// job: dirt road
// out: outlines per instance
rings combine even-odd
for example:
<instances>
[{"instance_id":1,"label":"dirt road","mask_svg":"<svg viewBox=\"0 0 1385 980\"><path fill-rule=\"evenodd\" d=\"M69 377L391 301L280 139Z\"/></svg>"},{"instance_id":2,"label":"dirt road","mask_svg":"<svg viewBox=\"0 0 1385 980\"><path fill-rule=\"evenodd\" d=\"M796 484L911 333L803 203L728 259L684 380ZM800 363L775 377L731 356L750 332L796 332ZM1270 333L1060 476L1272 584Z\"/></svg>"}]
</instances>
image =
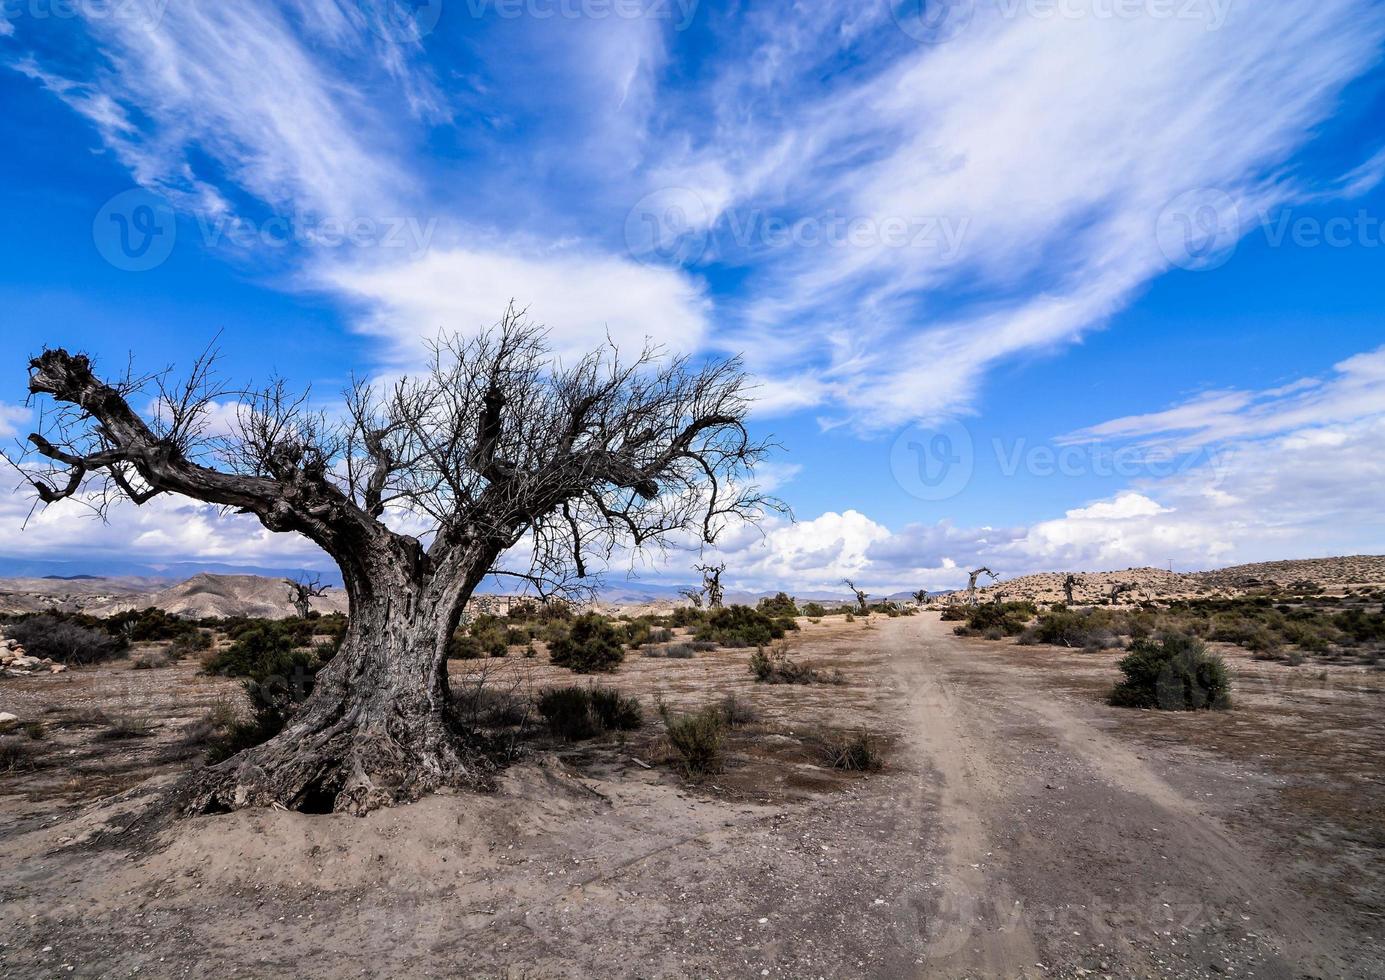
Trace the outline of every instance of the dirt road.
<instances>
[{"instance_id":1,"label":"dirt road","mask_svg":"<svg viewBox=\"0 0 1385 980\"><path fill-rule=\"evenodd\" d=\"M880 630L909 706L909 738L922 772L937 772L946 885L938 915L930 924L924 976L1040 976L1089 970L1098 975L1310 977L1380 976L1381 960L1296 890L1249 844L1237 840L1210 810L1220 783L1215 765L1174 785L1146 761L1146 751L1092 721L1100 707L1044 688L1033 673L998 661L991 651L952 637L950 627L929 616L887 622Z\"/></svg>"},{"instance_id":2,"label":"dirt road","mask_svg":"<svg viewBox=\"0 0 1385 980\"><path fill-rule=\"evenodd\" d=\"M1385 975L1381 948L1339 904L1299 891L1303 868L1275 861L1256 834L1230 832L1274 792L1266 768L1149 734L1236 720L1143 715L1107 708L1095 690L1071 686L1075 673L1108 683L1109 659L1042 651L957 638L934 614L863 622L804 623L793 656L843 673L843 685L774 686L752 683L745 650L716 650L692 660L632 658L613 681L649 703L661 696L681 710L713 702L731 689L754 703L764 722L722 774L693 786L653 761L657 727L640 743L589 744L515 765L492 794L445 794L362 818L251 811L182 821L150 846L124 846L106 802L58 802L45 794L0 793L0 976L594 977L963 978L1112 977L1369 977ZM896 738L884 773L848 776L823 768L801 739L824 725L885 730ZM113 684L144 711L179 703L210 682L189 669L179 685L140 673L79 673L69 687L15 687L37 701L80 688L94 702ZM550 684L554 669L514 658L506 669L539 670ZM91 766L124 754L91 742ZM101 848L84 844L96 830L106 834ZM170 779L183 763L153 769ZM1132 716L1150 723L1132 734Z\"/></svg>"}]
</instances>

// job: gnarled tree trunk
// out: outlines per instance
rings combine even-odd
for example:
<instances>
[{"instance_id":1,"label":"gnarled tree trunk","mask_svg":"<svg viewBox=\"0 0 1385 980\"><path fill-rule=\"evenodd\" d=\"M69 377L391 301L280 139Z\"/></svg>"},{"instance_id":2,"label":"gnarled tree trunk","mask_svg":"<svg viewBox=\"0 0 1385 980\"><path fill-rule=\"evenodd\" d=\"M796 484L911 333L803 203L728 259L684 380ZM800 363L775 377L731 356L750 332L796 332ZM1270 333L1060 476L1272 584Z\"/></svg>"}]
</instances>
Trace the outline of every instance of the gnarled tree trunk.
<instances>
[{"instance_id":1,"label":"gnarled tree trunk","mask_svg":"<svg viewBox=\"0 0 1385 980\"><path fill-rule=\"evenodd\" d=\"M318 675L310 696L279 735L195 776L186 809L201 812L276 805L311 812L365 812L376 807L416 799L439 786L483 783L490 769L485 759L452 724L446 659L448 644L465 604L493 557L471 554L471 571L427 576L408 569L408 556L386 553L358 563L362 568L347 578L350 607L349 627L338 652Z\"/></svg>"}]
</instances>

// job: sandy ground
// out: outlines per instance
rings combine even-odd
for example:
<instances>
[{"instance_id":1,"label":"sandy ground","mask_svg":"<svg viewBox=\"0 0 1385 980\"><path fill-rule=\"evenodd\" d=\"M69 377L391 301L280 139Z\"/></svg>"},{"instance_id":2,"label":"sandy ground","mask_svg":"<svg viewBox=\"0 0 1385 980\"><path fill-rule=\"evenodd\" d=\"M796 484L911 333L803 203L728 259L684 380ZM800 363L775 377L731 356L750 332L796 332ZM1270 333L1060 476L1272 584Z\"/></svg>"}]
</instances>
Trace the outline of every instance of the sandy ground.
<instances>
[{"instance_id":1,"label":"sandy ground","mask_svg":"<svg viewBox=\"0 0 1385 980\"><path fill-rule=\"evenodd\" d=\"M493 794L446 794L361 819L259 811L186 820L147 843L121 841L122 818L187 762L174 749L175 716L151 739L94 746L80 727L55 733L80 777L37 773L0 776L0 968L5 976L594 977L1371 977L1385 975L1381 892L1385 743L1379 675L1236 660L1238 708L1214 716L1122 711L1103 704L1116 656L962 640L931 616L804 626L794 656L844 673L844 685L755 686L746 672L747 651L717 651L684 661L632 657L614 680L625 691L691 708L734 688L758 706L763 720L735 737L727 772L690 785L663 764L656 724L622 742L543 750L508 771ZM166 710L217 693L187 665L163 671L76 672L72 681L33 679L6 684L0 706L21 715L118 689L124 706ZM869 726L894 738L886 772L853 776L821 768L803 737L823 727ZM499 666L517 687L544 683L561 674L542 662L511 658ZM132 786L119 798L91 799Z\"/></svg>"}]
</instances>

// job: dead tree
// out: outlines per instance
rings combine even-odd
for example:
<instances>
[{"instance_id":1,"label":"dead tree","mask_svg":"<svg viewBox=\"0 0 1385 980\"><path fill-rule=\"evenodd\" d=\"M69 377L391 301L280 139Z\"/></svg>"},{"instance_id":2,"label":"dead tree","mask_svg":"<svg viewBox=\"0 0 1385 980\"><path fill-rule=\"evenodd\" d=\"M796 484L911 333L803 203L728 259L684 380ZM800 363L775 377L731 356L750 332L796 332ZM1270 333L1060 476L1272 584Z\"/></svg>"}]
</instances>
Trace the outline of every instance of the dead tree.
<instances>
[{"instance_id":1,"label":"dead tree","mask_svg":"<svg viewBox=\"0 0 1385 980\"><path fill-rule=\"evenodd\" d=\"M29 391L50 401L19 465L43 504L75 498L102 513L118 497L142 503L160 494L177 494L253 516L269 530L303 534L339 565L349 601L349 625L339 652L319 674L311 694L278 736L194 775L181 800L192 813L267 806L359 813L421 796L439 786L485 784L491 764L453 725L446 662L448 643L473 592L488 574L515 575L547 595L587 573L587 561L691 531L709 541L728 520L756 519L776 504L751 483L753 467L769 448L746 434L746 377L738 359L698 362L647 348L631 361L606 348L566 366L555 361L543 330L512 308L495 328L470 339L447 335L433 343L425 371L384 385L353 382L340 417L317 413L282 381L243 395L216 380L215 356L200 358L187 381L174 383L166 376L106 382L87 357L52 348L30 361ZM212 438L206 420L210 406L235 398L240 406L233 435ZM131 405L152 397L154 408L143 418ZM518 570L496 567L503 555L525 562Z\"/></svg>"},{"instance_id":2,"label":"dead tree","mask_svg":"<svg viewBox=\"0 0 1385 980\"><path fill-rule=\"evenodd\" d=\"M700 609L703 604L703 590L692 588L679 590L679 594L689 600L693 608Z\"/></svg>"},{"instance_id":3,"label":"dead tree","mask_svg":"<svg viewBox=\"0 0 1385 980\"><path fill-rule=\"evenodd\" d=\"M1074 587L1082 582L1076 575L1070 573L1064 578L1063 587L1066 604L1070 606L1074 604Z\"/></svg>"},{"instance_id":4,"label":"dead tree","mask_svg":"<svg viewBox=\"0 0 1385 980\"><path fill-rule=\"evenodd\" d=\"M294 579L284 579L291 591L291 601L300 619L308 618L311 608L311 599L325 595L330 587L323 584L321 576L316 574L310 575L305 573Z\"/></svg>"},{"instance_id":5,"label":"dead tree","mask_svg":"<svg viewBox=\"0 0 1385 980\"><path fill-rule=\"evenodd\" d=\"M1122 594L1134 591L1137 587L1132 583L1116 583L1111 586L1109 597L1109 602L1114 604Z\"/></svg>"},{"instance_id":6,"label":"dead tree","mask_svg":"<svg viewBox=\"0 0 1385 980\"><path fill-rule=\"evenodd\" d=\"M976 590L979 577L983 574L989 575L993 581L998 581L998 577L988 567L982 567L969 572L968 599L969 604L976 604Z\"/></svg>"},{"instance_id":7,"label":"dead tree","mask_svg":"<svg viewBox=\"0 0 1385 980\"><path fill-rule=\"evenodd\" d=\"M858 605L859 611L864 614L869 614L869 594L858 588L850 579L844 579L843 582L854 594Z\"/></svg>"},{"instance_id":8,"label":"dead tree","mask_svg":"<svg viewBox=\"0 0 1385 980\"><path fill-rule=\"evenodd\" d=\"M712 609L721 608L723 604L724 592L721 582L721 576L727 567L723 563L715 566L707 565L696 566L696 570L703 574L703 591L706 596L708 607Z\"/></svg>"}]
</instances>

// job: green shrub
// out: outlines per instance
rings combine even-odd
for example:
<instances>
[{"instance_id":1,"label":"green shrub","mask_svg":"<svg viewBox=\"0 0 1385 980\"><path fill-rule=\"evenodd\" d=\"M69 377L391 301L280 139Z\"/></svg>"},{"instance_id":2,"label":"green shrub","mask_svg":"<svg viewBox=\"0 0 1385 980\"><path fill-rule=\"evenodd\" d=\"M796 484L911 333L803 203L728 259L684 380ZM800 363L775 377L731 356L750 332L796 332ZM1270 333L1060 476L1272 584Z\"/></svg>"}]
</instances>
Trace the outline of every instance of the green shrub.
<instances>
[{"instance_id":1,"label":"green shrub","mask_svg":"<svg viewBox=\"0 0 1385 980\"><path fill-rule=\"evenodd\" d=\"M1028 638L1037 643L1076 648L1099 648L1116 634L1117 615L1107 610L1081 610L1055 609L1040 615Z\"/></svg>"},{"instance_id":2,"label":"green shrub","mask_svg":"<svg viewBox=\"0 0 1385 980\"><path fill-rule=\"evenodd\" d=\"M660 713L665 724L670 745L678 757L680 770L687 776L696 777L720 771L723 763L723 747L726 723L722 713L717 707L708 707L694 713L678 716L671 714L666 705L660 705Z\"/></svg>"},{"instance_id":3,"label":"green shrub","mask_svg":"<svg viewBox=\"0 0 1385 980\"><path fill-rule=\"evenodd\" d=\"M788 630L798 628L792 619L772 617L759 610L740 605L713 610L705 623L697 629L695 636L698 641L715 642L726 647L739 647L762 646L783 637Z\"/></svg>"},{"instance_id":4,"label":"green shrub","mask_svg":"<svg viewBox=\"0 0 1385 980\"><path fill-rule=\"evenodd\" d=\"M643 721L641 706L636 698L624 696L612 689L597 687L584 687L575 685L541 691L536 707L552 733L568 741L577 741L593 737L604 731L621 731L639 728Z\"/></svg>"},{"instance_id":5,"label":"green shrub","mask_svg":"<svg viewBox=\"0 0 1385 980\"><path fill-rule=\"evenodd\" d=\"M966 629L976 632L998 631L1000 636L1016 636L1023 632L1027 624L1037 613L1037 609L1031 602L1006 602L1004 603L989 603L971 607L966 613Z\"/></svg>"},{"instance_id":6,"label":"green shrub","mask_svg":"<svg viewBox=\"0 0 1385 980\"><path fill-rule=\"evenodd\" d=\"M940 619L944 622L962 622L968 619L969 611L969 607L957 605L949 605L943 609Z\"/></svg>"},{"instance_id":7,"label":"green shrub","mask_svg":"<svg viewBox=\"0 0 1385 980\"><path fill-rule=\"evenodd\" d=\"M296 648L291 634L266 626L247 630L229 647L209 659L205 666L206 672L227 677L239 677L262 683L274 677L299 679L314 676L320 665L318 659L312 652Z\"/></svg>"},{"instance_id":8,"label":"green shrub","mask_svg":"<svg viewBox=\"0 0 1385 980\"><path fill-rule=\"evenodd\" d=\"M642 710L638 699L632 696L624 696L614 689L595 687L590 690L592 709L601 728L608 731L618 731L638 729L643 724Z\"/></svg>"},{"instance_id":9,"label":"green shrub","mask_svg":"<svg viewBox=\"0 0 1385 980\"><path fill-rule=\"evenodd\" d=\"M650 643L652 636L652 630L649 622L642 620L636 620L625 624L620 629L621 641L630 648L635 649Z\"/></svg>"},{"instance_id":10,"label":"green shrub","mask_svg":"<svg viewBox=\"0 0 1385 980\"><path fill-rule=\"evenodd\" d=\"M810 602L803 605L801 609L803 615L810 618L819 619L829 614L824 606L817 602Z\"/></svg>"},{"instance_id":11,"label":"green shrub","mask_svg":"<svg viewBox=\"0 0 1385 980\"><path fill-rule=\"evenodd\" d=\"M663 655L671 659L689 659L694 657L696 652L693 644L687 643L678 643L670 645L664 649Z\"/></svg>"},{"instance_id":12,"label":"green shrub","mask_svg":"<svg viewBox=\"0 0 1385 980\"><path fill-rule=\"evenodd\" d=\"M607 618L595 613L588 613L575 618L569 632L550 646L550 658L553 664L568 668L578 673L607 672L615 670L624 658L624 651L619 632Z\"/></svg>"},{"instance_id":13,"label":"green shrub","mask_svg":"<svg viewBox=\"0 0 1385 980\"><path fill-rule=\"evenodd\" d=\"M749 668L757 682L773 684L808 684L832 680L811 667L791 660L785 650L780 649L768 651L762 647L757 649L750 659Z\"/></svg>"},{"instance_id":14,"label":"green shrub","mask_svg":"<svg viewBox=\"0 0 1385 980\"><path fill-rule=\"evenodd\" d=\"M196 631L196 626L188 621L171 615L162 609L152 607L141 610L119 613L107 618L106 627L113 635L121 635L131 642L153 642L173 640Z\"/></svg>"},{"instance_id":15,"label":"green shrub","mask_svg":"<svg viewBox=\"0 0 1385 980\"><path fill-rule=\"evenodd\" d=\"M801 614L794 598L786 593L781 591L772 597L765 597L760 599L756 608L772 618L795 617Z\"/></svg>"},{"instance_id":16,"label":"green shrub","mask_svg":"<svg viewBox=\"0 0 1385 980\"><path fill-rule=\"evenodd\" d=\"M1166 634L1162 638L1137 640L1117 666L1126 677L1111 692L1110 703L1115 706L1171 710L1224 709L1231 706L1229 675L1221 658L1208 652L1204 643L1196 638L1178 634Z\"/></svg>"},{"instance_id":17,"label":"green shrub","mask_svg":"<svg viewBox=\"0 0 1385 980\"><path fill-rule=\"evenodd\" d=\"M591 693L587 688L578 686L549 689L541 692L537 701L537 708L552 733L568 741L576 741L593 737L600 732L599 723L592 709Z\"/></svg>"},{"instance_id":18,"label":"green shrub","mask_svg":"<svg viewBox=\"0 0 1385 980\"><path fill-rule=\"evenodd\" d=\"M28 617L6 624L5 635L19 644L29 656L51 660L71 666L81 666L105 661L125 653L127 642L105 632L85 627L63 618L47 614Z\"/></svg>"},{"instance_id":19,"label":"green shrub","mask_svg":"<svg viewBox=\"0 0 1385 980\"><path fill-rule=\"evenodd\" d=\"M708 611L690 606L681 606L674 609L668 619L669 625L682 628L697 627L701 625L707 620Z\"/></svg>"},{"instance_id":20,"label":"green shrub","mask_svg":"<svg viewBox=\"0 0 1385 980\"><path fill-rule=\"evenodd\" d=\"M209 632L198 629L194 629L175 638L167 651L170 658L177 660L181 660L211 648L214 640Z\"/></svg>"},{"instance_id":21,"label":"green shrub","mask_svg":"<svg viewBox=\"0 0 1385 980\"><path fill-rule=\"evenodd\" d=\"M718 707L728 728L736 728L757 722L759 718L759 714L749 700L740 697L733 693L727 693Z\"/></svg>"}]
</instances>

